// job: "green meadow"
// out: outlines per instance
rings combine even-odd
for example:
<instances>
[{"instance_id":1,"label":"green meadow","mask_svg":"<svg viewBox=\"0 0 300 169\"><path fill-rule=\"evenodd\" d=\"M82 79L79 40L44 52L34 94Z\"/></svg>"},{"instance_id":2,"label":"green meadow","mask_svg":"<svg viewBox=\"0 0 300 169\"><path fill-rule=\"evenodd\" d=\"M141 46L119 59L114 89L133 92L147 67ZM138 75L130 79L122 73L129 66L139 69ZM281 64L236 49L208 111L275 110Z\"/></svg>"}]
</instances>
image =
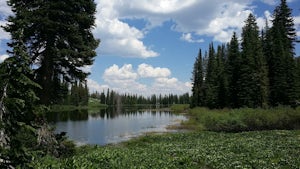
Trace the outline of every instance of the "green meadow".
<instances>
[{"instance_id":1,"label":"green meadow","mask_svg":"<svg viewBox=\"0 0 300 169\"><path fill-rule=\"evenodd\" d=\"M206 169L215 168L273 168L299 168L300 164L300 132L297 128L299 123L299 109L294 109L281 107L267 110L261 109L257 109L211 110L203 108L196 108L189 111L187 106L181 105L176 105L171 108L177 112L182 111L190 118L181 125L190 131L171 133L150 133L126 142L104 146L87 146L77 147L73 155L63 158L56 158L49 156L41 158L36 158L32 163L32 167L41 169L48 168L115 168L202 168Z\"/></svg>"}]
</instances>

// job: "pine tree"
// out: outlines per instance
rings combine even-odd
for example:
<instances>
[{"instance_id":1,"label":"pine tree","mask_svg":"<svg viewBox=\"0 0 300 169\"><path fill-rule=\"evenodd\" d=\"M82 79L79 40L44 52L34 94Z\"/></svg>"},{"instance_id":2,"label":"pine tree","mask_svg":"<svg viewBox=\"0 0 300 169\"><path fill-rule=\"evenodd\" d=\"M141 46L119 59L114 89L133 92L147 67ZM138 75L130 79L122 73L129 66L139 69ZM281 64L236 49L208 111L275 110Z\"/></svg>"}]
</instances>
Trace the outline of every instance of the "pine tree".
<instances>
[{"instance_id":1,"label":"pine tree","mask_svg":"<svg viewBox=\"0 0 300 169\"><path fill-rule=\"evenodd\" d=\"M157 103L156 96L154 93L152 96L151 94L151 99L150 103L153 105L155 105Z\"/></svg>"},{"instance_id":2,"label":"pine tree","mask_svg":"<svg viewBox=\"0 0 300 169\"><path fill-rule=\"evenodd\" d=\"M88 106L89 100L89 90L87 85L87 81L84 81L84 91L83 100L82 101L84 106Z\"/></svg>"},{"instance_id":3,"label":"pine tree","mask_svg":"<svg viewBox=\"0 0 300 169\"><path fill-rule=\"evenodd\" d=\"M112 89L109 95L109 105L116 105L116 94Z\"/></svg>"},{"instance_id":4,"label":"pine tree","mask_svg":"<svg viewBox=\"0 0 300 169\"><path fill-rule=\"evenodd\" d=\"M55 100L57 96L51 96L54 92L55 83L54 82L56 78L61 78L69 82L82 81L89 75L80 69L86 65L91 65L96 54L94 49L98 46L99 41L95 39L91 31L94 25L96 6L93 0L69 0L65 1L45 0L30 1L26 0L9 0L7 5L11 6L14 15L8 18L9 23L5 28L6 31L12 34L16 31L22 29L22 35L21 39L24 44L26 51L30 58L30 63L36 67L34 78L42 87L39 94L42 103L46 104L50 104L51 100ZM8 45L12 47L12 43Z\"/></svg>"},{"instance_id":5,"label":"pine tree","mask_svg":"<svg viewBox=\"0 0 300 169\"><path fill-rule=\"evenodd\" d=\"M218 87L217 76L218 72L217 67L217 61L215 52L214 47L212 42L209 46L208 60L206 73L205 82L205 105L209 107L210 108L216 108L217 102L217 91Z\"/></svg>"},{"instance_id":6,"label":"pine tree","mask_svg":"<svg viewBox=\"0 0 300 169\"><path fill-rule=\"evenodd\" d=\"M272 43L273 39L272 38L271 33L270 29L271 30L268 23L268 20L266 20L264 29L262 30L261 37L263 48L264 55L266 59L267 63L270 63L272 58L271 55L272 57Z\"/></svg>"},{"instance_id":7,"label":"pine tree","mask_svg":"<svg viewBox=\"0 0 300 169\"><path fill-rule=\"evenodd\" d=\"M79 93L79 87L77 83L76 81L76 83L72 85L70 95L70 101L71 105L78 106L79 106L80 100L79 95L80 91Z\"/></svg>"},{"instance_id":8,"label":"pine tree","mask_svg":"<svg viewBox=\"0 0 300 169\"><path fill-rule=\"evenodd\" d=\"M102 104L106 104L106 100L105 95L103 90L100 95L100 103Z\"/></svg>"},{"instance_id":9,"label":"pine tree","mask_svg":"<svg viewBox=\"0 0 300 169\"><path fill-rule=\"evenodd\" d=\"M33 90L40 87L40 86L31 80L33 73L30 67L30 59L27 53L24 44L21 39L22 35L22 30L19 29L11 34L12 38L12 43L13 49L8 53L12 56L0 64L0 139L0 168L14 168L17 166L21 168L27 168L26 164L30 161L33 155L31 151L39 146L39 143L37 139L37 132L42 122L36 119L41 119L42 110L41 106L37 104L38 98Z\"/></svg>"},{"instance_id":10,"label":"pine tree","mask_svg":"<svg viewBox=\"0 0 300 169\"><path fill-rule=\"evenodd\" d=\"M110 98L110 90L108 88L106 96L106 103L107 105L111 105Z\"/></svg>"},{"instance_id":11,"label":"pine tree","mask_svg":"<svg viewBox=\"0 0 300 169\"><path fill-rule=\"evenodd\" d=\"M202 57L202 53L200 48L198 55L198 56L195 61L193 70L192 75L192 83L193 87L192 88L192 92L191 107L203 106L204 104L204 96L203 92L204 88L204 83L203 78L204 80L203 73Z\"/></svg>"},{"instance_id":12,"label":"pine tree","mask_svg":"<svg viewBox=\"0 0 300 169\"><path fill-rule=\"evenodd\" d=\"M299 104L300 94L300 57L296 57L296 96L297 100L296 100L295 104Z\"/></svg>"},{"instance_id":13,"label":"pine tree","mask_svg":"<svg viewBox=\"0 0 300 169\"><path fill-rule=\"evenodd\" d=\"M239 94L243 106L252 107L263 107L267 106L268 92L268 83L267 70L265 58L263 54L261 40L259 36L259 30L256 21L256 19L251 13L246 21L246 25L243 27L242 36L242 44L241 42L242 50L241 81L240 79L239 84L242 88Z\"/></svg>"},{"instance_id":14,"label":"pine tree","mask_svg":"<svg viewBox=\"0 0 300 169\"><path fill-rule=\"evenodd\" d=\"M234 32L230 42L228 46L228 59L226 68L228 76L228 80L229 104L230 107L235 108L240 107L241 104L239 99L238 94L240 91L240 87L238 83L240 80L241 72L240 74L241 59L238 39L235 32Z\"/></svg>"},{"instance_id":15,"label":"pine tree","mask_svg":"<svg viewBox=\"0 0 300 169\"><path fill-rule=\"evenodd\" d=\"M223 108L227 106L228 106L228 79L225 66L226 49L225 45L220 45L222 46L218 46L216 57L217 61L217 100L216 107L219 108Z\"/></svg>"},{"instance_id":16,"label":"pine tree","mask_svg":"<svg viewBox=\"0 0 300 169\"><path fill-rule=\"evenodd\" d=\"M75 85L73 90L73 94L72 94L74 97L74 102L73 104L77 106L87 106L88 104L88 90L86 82L79 82L79 85Z\"/></svg>"},{"instance_id":17,"label":"pine tree","mask_svg":"<svg viewBox=\"0 0 300 169\"><path fill-rule=\"evenodd\" d=\"M296 83L295 81L296 77L295 72L294 49L294 44L296 37L296 32L294 27L294 23L292 15L292 11L287 5L286 0L281 0L281 4L275 8L273 15L273 26L270 30L270 34L272 41L272 53L269 54L268 59L269 70L270 90L270 102L272 106L276 106L280 104L288 105L295 101L296 97Z\"/></svg>"}]
</instances>

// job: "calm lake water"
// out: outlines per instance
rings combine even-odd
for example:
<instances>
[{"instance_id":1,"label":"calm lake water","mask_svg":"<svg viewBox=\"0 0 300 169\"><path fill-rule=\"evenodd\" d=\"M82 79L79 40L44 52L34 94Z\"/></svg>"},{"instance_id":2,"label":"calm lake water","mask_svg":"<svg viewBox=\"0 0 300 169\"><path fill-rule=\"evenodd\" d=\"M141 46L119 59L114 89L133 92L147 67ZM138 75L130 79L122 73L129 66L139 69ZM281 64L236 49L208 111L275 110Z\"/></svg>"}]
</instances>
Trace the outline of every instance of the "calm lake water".
<instances>
[{"instance_id":1,"label":"calm lake water","mask_svg":"<svg viewBox=\"0 0 300 169\"><path fill-rule=\"evenodd\" d=\"M92 144L103 145L111 143L117 143L123 141L129 140L131 138L136 137L143 134L147 132L172 132L171 130L167 130L166 127L169 125L179 124L182 120L186 120L185 116L173 114L167 111L148 110L144 110L114 109L105 109L97 111L79 110L69 112L58 112L56 113L52 112L47 115L48 120L53 123L56 128L56 133L63 132L67 132L67 135L70 139L75 141L78 145L87 144Z\"/></svg>"}]
</instances>

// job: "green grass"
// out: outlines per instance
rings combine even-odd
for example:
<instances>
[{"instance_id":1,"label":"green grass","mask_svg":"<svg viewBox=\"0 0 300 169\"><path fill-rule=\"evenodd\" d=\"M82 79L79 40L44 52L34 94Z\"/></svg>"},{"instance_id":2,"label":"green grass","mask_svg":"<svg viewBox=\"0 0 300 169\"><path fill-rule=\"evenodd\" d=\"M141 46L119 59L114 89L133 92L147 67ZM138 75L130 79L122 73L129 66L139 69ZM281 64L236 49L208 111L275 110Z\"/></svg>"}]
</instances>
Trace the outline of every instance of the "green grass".
<instances>
[{"instance_id":1,"label":"green grass","mask_svg":"<svg viewBox=\"0 0 300 169\"><path fill-rule=\"evenodd\" d=\"M171 105L170 109L175 113L178 114L185 113L186 114L189 109L189 104L174 104L175 105Z\"/></svg>"},{"instance_id":2,"label":"green grass","mask_svg":"<svg viewBox=\"0 0 300 169\"><path fill-rule=\"evenodd\" d=\"M191 168L221 168L225 169L242 168L299 168L300 164L300 131L286 131L276 130L274 131L246 132L238 133L195 132L187 133L182 133L159 135L147 135L122 144L100 147L83 147L78 149L78 153L72 157L64 159L57 159L50 157L41 158L37 159L32 163L35 168L67 168L123 168Z\"/></svg>"},{"instance_id":3,"label":"green grass","mask_svg":"<svg viewBox=\"0 0 300 169\"><path fill-rule=\"evenodd\" d=\"M100 100L92 98L89 98L88 107L89 109L98 108L96 109L101 108L105 108L108 106L106 104L102 104L101 105Z\"/></svg>"},{"instance_id":4,"label":"green grass","mask_svg":"<svg viewBox=\"0 0 300 169\"><path fill-rule=\"evenodd\" d=\"M204 108L195 108L189 111L190 119L182 125L184 125L197 130L204 130L222 132L237 132L248 131L271 130L278 129L283 130L300 129L300 108L294 109L287 107L275 107L277 108L265 109L254 109L246 108L236 109L232 109L212 110Z\"/></svg>"}]
</instances>

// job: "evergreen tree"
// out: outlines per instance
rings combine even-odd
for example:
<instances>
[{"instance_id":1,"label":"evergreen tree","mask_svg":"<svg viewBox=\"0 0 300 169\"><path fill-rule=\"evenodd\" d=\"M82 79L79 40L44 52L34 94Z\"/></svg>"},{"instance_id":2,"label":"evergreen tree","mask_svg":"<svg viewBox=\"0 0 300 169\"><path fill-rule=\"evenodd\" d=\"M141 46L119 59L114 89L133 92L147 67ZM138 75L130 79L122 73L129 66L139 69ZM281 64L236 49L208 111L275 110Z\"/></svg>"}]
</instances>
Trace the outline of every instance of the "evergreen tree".
<instances>
[{"instance_id":1,"label":"evergreen tree","mask_svg":"<svg viewBox=\"0 0 300 169\"><path fill-rule=\"evenodd\" d=\"M300 57L296 57L296 96L297 100L296 100L295 104L299 104L300 94Z\"/></svg>"},{"instance_id":2,"label":"evergreen tree","mask_svg":"<svg viewBox=\"0 0 300 169\"><path fill-rule=\"evenodd\" d=\"M240 92L240 87L238 84L238 83L240 80L240 75L241 58L240 53L238 40L235 31L228 46L228 58L226 66L228 77L228 83L229 89L228 87L229 97L229 106L233 108L239 107L241 105L238 96L239 90Z\"/></svg>"},{"instance_id":3,"label":"evergreen tree","mask_svg":"<svg viewBox=\"0 0 300 169\"><path fill-rule=\"evenodd\" d=\"M288 105L295 101L296 97L296 76L295 72L294 49L294 44L296 37L296 32L294 27L294 23L292 15L292 11L287 5L286 0L281 0L281 4L275 8L273 15L273 26L270 30L270 35L272 40L271 47L272 53L268 54L269 75L270 85L270 102L273 107L280 104Z\"/></svg>"},{"instance_id":4,"label":"evergreen tree","mask_svg":"<svg viewBox=\"0 0 300 169\"><path fill-rule=\"evenodd\" d=\"M265 58L263 54L261 40L259 36L259 30L256 22L256 18L251 14L250 14L246 21L246 25L243 27L242 36L242 44L241 42L242 50L242 57L241 74L241 78L239 84L242 88L239 94L241 101L243 106L252 107L263 107L267 106L268 92L268 83L267 70Z\"/></svg>"},{"instance_id":5,"label":"evergreen tree","mask_svg":"<svg viewBox=\"0 0 300 169\"><path fill-rule=\"evenodd\" d=\"M84 81L83 91L82 98L82 102L81 100L82 104L82 105L87 106L88 105L89 97L89 92L88 88L87 83L88 82Z\"/></svg>"},{"instance_id":6,"label":"evergreen tree","mask_svg":"<svg viewBox=\"0 0 300 169\"><path fill-rule=\"evenodd\" d=\"M185 93L185 94L179 96L179 104L189 104L190 102L190 98L189 93Z\"/></svg>"},{"instance_id":7,"label":"evergreen tree","mask_svg":"<svg viewBox=\"0 0 300 169\"><path fill-rule=\"evenodd\" d=\"M77 81L76 83L72 85L70 95L70 101L71 105L78 106L79 106L80 99L79 96L79 88L77 84Z\"/></svg>"},{"instance_id":8,"label":"evergreen tree","mask_svg":"<svg viewBox=\"0 0 300 169\"><path fill-rule=\"evenodd\" d=\"M111 105L110 98L111 97L110 94L110 90L108 88L106 96L106 103L107 105Z\"/></svg>"},{"instance_id":9,"label":"evergreen tree","mask_svg":"<svg viewBox=\"0 0 300 169\"><path fill-rule=\"evenodd\" d=\"M76 82L76 83L72 85L70 93L70 104L76 106L87 106L88 104L89 97L88 88L86 82L86 81L84 82Z\"/></svg>"},{"instance_id":10,"label":"evergreen tree","mask_svg":"<svg viewBox=\"0 0 300 169\"><path fill-rule=\"evenodd\" d=\"M218 72L217 71L217 61L215 52L214 47L212 42L209 46L208 60L206 73L205 82L205 91L206 89L205 96L205 105L206 105L210 108L216 108L217 100L217 90L218 86L217 77Z\"/></svg>"},{"instance_id":11,"label":"evergreen tree","mask_svg":"<svg viewBox=\"0 0 300 169\"><path fill-rule=\"evenodd\" d=\"M151 94L151 99L150 103L153 105L155 105L157 102L156 95L154 93L152 96Z\"/></svg>"},{"instance_id":12,"label":"evergreen tree","mask_svg":"<svg viewBox=\"0 0 300 169\"><path fill-rule=\"evenodd\" d=\"M204 83L203 78L204 80L203 73L202 57L202 53L200 48L198 55L194 64L193 72L191 73L193 74L192 81L192 94L191 107L202 106L204 105L204 96L203 92L204 88Z\"/></svg>"},{"instance_id":13,"label":"evergreen tree","mask_svg":"<svg viewBox=\"0 0 300 169\"><path fill-rule=\"evenodd\" d=\"M270 63L272 58L271 55L272 57L272 42L273 40L271 34L270 28L267 19L265 23L265 28L263 29L261 34L261 38L263 49L264 55L266 59L267 63Z\"/></svg>"},{"instance_id":14,"label":"evergreen tree","mask_svg":"<svg viewBox=\"0 0 300 169\"><path fill-rule=\"evenodd\" d=\"M12 34L21 29L22 33L21 39L26 49L26 52L30 58L30 64L37 68L34 73L35 81L39 83L42 87L39 94L42 103L46 104L50 104L52 100L56 100L56 96L51 96L54 92L56 78L62 78L68 82L81 81L87 77L87 73L86 73L80 69L86 65L91 65L96 54L95 49L100 42L94 38L91 30L94 25L96 5L93 0L69 0L65 1L45 0L30 1L26 0L9 0L7 4L11 7L14 14L7 19L9 23L5 28L6 31ZM12 47L13 43L8 45Z\"/></svg>"},{"instance_id":15,"label":"evergreen tree","mask_svg":"<svg viewBox=\"0 0 300 169\"><path fill-rule=\"evenodd\" d=\"M112 89L109 95L109 103L108 101L109 105L115 105L116 103L116 94Z\"/></svg>"},{"instance_id":16,"label":"evergreen tree","mask_svg":"<svg viewBox=\"0 0 300 169\"><path fill-rule=\"evenodd\" d=\"M11 33L12 39L11 44L14 48L10 51L11 57L7 59L2 63L0 65L0 139L0 168L14 168L17 166L21 168L27 168L26 163L30 162L32 156L32 150L38 147L40 143L37 138L38 132L37 132L42 122L37 119L42 119L40 115L42 112L41 106L37 104L38 98L33 90L40 87L40 86L31 80L33 73L30 67L30 59L27 53L24 44L21 39L22 35L22 30L20 29Z\"/></svg>"},{"instance_id":17,"label":"evergreen tree","mask_svg":"<svg viewBox=\"0 0 300 169\"><path fill-rule=\"evenodd\" d=\"M228 106L228 79L225 66L226 49L225 45L220 45L222 46L218 46L217 53L217 75L217 83L218 81L217 88L217 100L216 107L219 108L223 108L227 106Z\"/></svg>"},{"instance_id":18,"label":"evergreen tree","mask_svg":"<svg viewBox=\"0 0 300 169\"><path fill-rule=\"evenodd\" d=\"M105 91L101 92L100 97L100 103L102 104L106 104L106 100L104 92Z\"/></svg>"}]
</instances>

